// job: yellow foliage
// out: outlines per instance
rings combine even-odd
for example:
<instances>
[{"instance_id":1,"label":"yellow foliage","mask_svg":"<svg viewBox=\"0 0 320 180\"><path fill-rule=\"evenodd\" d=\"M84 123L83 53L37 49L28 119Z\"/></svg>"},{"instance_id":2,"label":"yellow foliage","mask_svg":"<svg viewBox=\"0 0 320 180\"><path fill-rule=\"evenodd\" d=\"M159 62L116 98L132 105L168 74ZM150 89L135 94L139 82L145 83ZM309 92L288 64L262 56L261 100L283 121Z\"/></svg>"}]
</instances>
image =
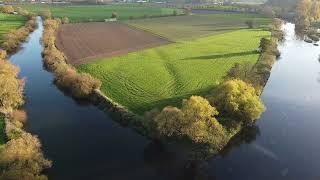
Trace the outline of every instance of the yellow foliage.
<instances>
[{"instance_id":1,"label":"yellow foliage","mask_svg":"<svg viewBox=\"0 0 320 180\"><path fill-rule=\"evenodd\" d=\"M241 80L236 79L227 81L218 87L214 90L210 100L212 104L216 106L220 112L224 112L230 115L236 119L239 119L247 123L252 123L259 118L262 113L265 109L265 108L260 98L257 94L255 89L252 85L248 84Z\"/></svg>"}]
</instances>

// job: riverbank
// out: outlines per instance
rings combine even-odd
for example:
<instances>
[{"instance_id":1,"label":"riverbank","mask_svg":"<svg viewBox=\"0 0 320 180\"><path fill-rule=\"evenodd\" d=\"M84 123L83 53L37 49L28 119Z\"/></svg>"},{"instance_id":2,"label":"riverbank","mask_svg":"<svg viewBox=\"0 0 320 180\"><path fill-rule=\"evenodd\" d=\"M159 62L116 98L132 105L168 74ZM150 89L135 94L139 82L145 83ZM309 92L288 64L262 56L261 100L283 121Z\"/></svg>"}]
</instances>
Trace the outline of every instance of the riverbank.
<instances>
[{"instance_id":1,"label":"riverbank","mask_svg":"<svg viewBox=\"0 0 320 180\"><path fill-rule=\"evenodd\" d=\"M9 62L6 58L7 52L1 49L0 64L0 69L2 70L0 73L0 85L1 89L0 96L0 112L1 128L0 126L1 134L0 133L1 143L6 143L0 145L0 179L11 179L15 180L26 179L46 179L46 176L42 175L41 174L44 169L51 167L51 163L49 160L45 159L41 150L41 143L37 137L27 132L24 128L27 118L26 113L20 109L24 104L24 80L18 77L19 72L19 68ZM15 39L9 39L3 44L12 44L9 42L12 42L14 46L10 46L10 48L3 46L11 52L16 49L23 39L28 35L24 34ZM35 19L27 22L24 28L29 29L25 31L20 29L13 31L11 35L22 32L27 33L31 32L35 26Z\"/></svg>"}]
</instances>

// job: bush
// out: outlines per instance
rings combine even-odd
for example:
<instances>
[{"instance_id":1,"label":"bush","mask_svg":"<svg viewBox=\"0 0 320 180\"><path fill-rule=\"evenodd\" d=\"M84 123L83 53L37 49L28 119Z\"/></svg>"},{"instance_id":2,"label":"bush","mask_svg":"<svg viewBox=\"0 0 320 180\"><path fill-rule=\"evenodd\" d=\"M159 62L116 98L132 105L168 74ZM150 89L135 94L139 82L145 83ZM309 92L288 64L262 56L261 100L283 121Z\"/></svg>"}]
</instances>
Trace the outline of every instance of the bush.
<instances>
[{"instance_id":1,"label":"bush","mask_svg":"<svg viewBox=\"0 0 320 180\"><path fill-rule=\"evenodd\" d=\"M5 59L7 56L7 54L5 50L0 49L0 61Z\"/></svg>"},{"instance_id":2,"label":"bush","mask_svg":"<svg viewBox=\"0 0 320 180\"><path fill-rule=\"evenodd\" d=\"M24 81L22 80L17 79L18 74L19 70L18 68L6 61L0 61L0 90L1 88L0 95L0 112L12 112L12 110L20 106L24 103L23 97L23 93Z\"/></svg>"},{"instance_id":3,"label":"bush","mask_svg":"<svg viewBox=\"0 0 320 180\"><path fill-rule=\"evenodd\" d=\"M62 22L62 24L69 24L70 22L68 17L63 17Z\"/></svg>"},{"instance_id":4,"label":"bush","mask_svg":"<svg viewBox=\"0 0 320 180\"><path fill-rule=\"evenodd\" d=\"M44 19L48 20L46 19L51 19L52 17L51 11L43 11L40 13L40 17L41 15Z\"/></svg>"},{"instance_id":5,"label":"bush","mask_svg":"<svg viewBox=\"0 0 320 180\"><path fill-rule=\"evenodd\" d=\"M248 27L249 28L251 29L254 28L254 21L252 20L246 20L245 23Z\"/></svg>"},{"instance_id":6,"label":"bush","mask_svg":"<svg viewBox=\"0 0 320 180\"><path fill-rule=\"evenodd\" d=\"M173 11L173 16L177 16L178 14L176 10Z\"/></svg>"},{"instance_id":7,"label":"bush","mask_svg":"<svg viewBox=\"0 0 320 180\"><path fill-rule=\"evenodd\" d=\"M14 8L13 7L9 5L4 5L6 6L0 6L0 12L10 14L14 13Z\"/></svg>"},{"instance_id":8,"label":"bush","mask_svg":"<svg viewBox=\"0 0 320 180\"><path fill-rule=\"evenodd\" d=\"M51 167L51 162L43 157L41 150L41 144L37 138L28 133L23 133L20 138L11 140L6 144L4 148L0 153L0 166L3 170L3 174L0 175L0 179L11 179L15 180L26 179L41 179L46 178L38 175L45 169Z\"/></svg>"},{"instance_id":9,"label":"bush","mask_svg":"<svg viewBox=\"0 0 320 180\"><path fill-rule=\"evenodd\" d=\"M260 98L257 94L255 89L251 85L244 82L245 81L234 79L236 80L229 80L214 89L212 95L209 99L212 104L217 107L219 111L225 115L233 117L234 119L238 119L246 124L252 124L255 120L259 118L262 113L265 109L265 108Z\"/></svg>"},{"instance_id":10,"label":"bush","mask_svg":"<svg viewBox=\"0 0 320 180\"><path fill-rule=\"evenodd\" d=\"M60 71L56 71L56 76L55 81L58 86L65 89L70 91L72 95L73 96L77 98L85 98L89 96L92 92L95 88L96 89L100 88L101 84L101 82L100 81L95 79L90 75L86 73L77 73L76 70L72 69L73 68L69 68L65 70L60 69Z\"/></svg>"},{"instance_id":11,"label":"bush","mask_svg":"<svg viewBox=\"0 0 320 180\"><path fill-rule=\"evenodd\" d=\"M118 18L118 14L114 12L111 14L111 18Z\"/></svg>"}]
</instances>

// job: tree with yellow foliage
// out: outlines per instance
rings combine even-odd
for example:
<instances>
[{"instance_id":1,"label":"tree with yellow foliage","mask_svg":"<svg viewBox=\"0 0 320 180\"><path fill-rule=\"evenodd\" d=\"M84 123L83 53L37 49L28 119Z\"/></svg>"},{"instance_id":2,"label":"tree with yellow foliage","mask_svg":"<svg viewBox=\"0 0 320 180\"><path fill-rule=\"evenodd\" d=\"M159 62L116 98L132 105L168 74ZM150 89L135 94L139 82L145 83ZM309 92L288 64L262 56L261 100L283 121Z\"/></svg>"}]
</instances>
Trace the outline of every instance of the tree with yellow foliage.
<instances>
[{"instance_id":1,"label":"tree with yellow foliage","mask_svg":"<svg viewBox=\"0 0 320 180\"><path fill-rule=\"evenodd\" d=\"M220 112L224 114L224 116L230 116L241 121L245 123L249 123L250 124L254 122L254 120L258 119L262 113L266 109L262 102L255 89L252 85L244 82L244 81L236 79L232 79L234 80L229 80L219 86L213 91L212 95L209 99L212 104L217 107Z\"/></svg>"}]
</instances>

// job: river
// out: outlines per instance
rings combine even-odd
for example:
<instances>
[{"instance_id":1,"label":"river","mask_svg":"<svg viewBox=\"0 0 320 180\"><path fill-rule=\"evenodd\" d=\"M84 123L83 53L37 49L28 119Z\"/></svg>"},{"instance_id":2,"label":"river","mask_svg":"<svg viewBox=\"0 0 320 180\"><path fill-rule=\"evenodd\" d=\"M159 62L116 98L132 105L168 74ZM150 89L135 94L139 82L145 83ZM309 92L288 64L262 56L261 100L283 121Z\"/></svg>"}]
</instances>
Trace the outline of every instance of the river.
<instances>
[{"instance_id":1,"label":"river","mask_svg":"<svg viewBox=\"0 0 320 180\"><path fill-rule=\"evenodd\" d=\"M10 57L11 62L19 66L21 70L20 77L26 78L26 84L25 88L26 102L25 106L28 116L27 130L33 134L38 135L42 143L45 156L53 161L53 167L46 172L49 178L61 180L68 179L138 179L164 179L193 179L197 177L203 179L247 179L258 180L282 179L295 180L320 178L320 143L318 143L320 122L318 116L320 101L320 64L318 60L320 48L296 39L294 32L294 24L285 24L286 39L280 46L281 56L274 66L269 80L264 90L262 97L266 105L267 110L258 122L257 126L248 137L243 137L244 143L240 143L222 154L205 161L186 164L185 160L180 158L178 152L171 152L139 135L129 128L123 127L112 120L110 116L91 105L77 102L59 90L53 83L53 75L44 69L41 54L43 48L40 41L43 31L42 20L38 19L38 27L29 37L16 54Z\"/></svg>"}]
</instances>

